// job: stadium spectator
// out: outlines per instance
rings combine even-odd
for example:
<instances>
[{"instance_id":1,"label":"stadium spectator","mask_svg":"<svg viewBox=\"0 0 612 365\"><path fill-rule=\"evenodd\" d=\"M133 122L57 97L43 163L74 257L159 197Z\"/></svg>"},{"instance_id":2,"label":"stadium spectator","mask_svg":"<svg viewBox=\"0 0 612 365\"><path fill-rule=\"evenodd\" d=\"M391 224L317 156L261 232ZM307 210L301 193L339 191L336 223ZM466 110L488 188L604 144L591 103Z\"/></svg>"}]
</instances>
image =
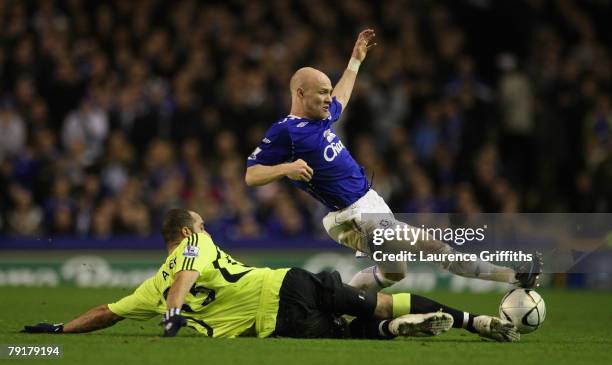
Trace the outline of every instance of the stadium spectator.
<instances>
[{"instance_id":1,"label":"stadium spectator","mask_svg":"<svg viewBox=\"0 0 612 365\"><path fill-rule=\"evenodd\" d=\"M41 209L34 205L32 194L29 190L17 185L14 185L9 188L13 201L13 208L8 215L8 233L11 235L27 237L25 236L34 236L40 233L42 229L43 215Z\"/></svg>"},{"instance_id":2,"label":"stadium spectator","mask_svg":"<svg viewBox=\"0 0 612 365\"><path fill-rule=\"evenodd\" d=\"M343 54L349 50L357 30L366 24L376 28L379 43L353 93L352 105L343 119L343 138L395 212L608 211L612 208L612 113L611 100L612 72L606 14L611 14L606 2L526 2L510 9L502 2L411 2L392 0L378 3L354 2L331 4L303 0L236 3L182 1L112 1L98 4L81 0L4 2L0 10L0 181L0 234L77 234L103 237L118 233L149 234L168 205L179 204L201 212L209 224L233 237L265 237L273 234L322 233L317 223L325 212L293 189L278 183L253 193L242 181L242 164L271 120L281 117L289 104L286 86L293 70L308 64L323 69L335 83L344 66ZM43 220L16 233L9 217L25 213L35 222L39 210ZM501 12L509 15L495 24L476 21ZM521 30L509 25L521 18ZM295 221L283 216L290 211Z\"/></svg>"},{"instance_id":3,"label":"stadium spectator","mask_svg":"<svg viewBox=\"0 0 612 365\"><path fill-rule=\"evenodd\" d=\"M27 132L26 126L22 118L14 109L11 102L7 100L1 102L0 107L0 129L3 133L0 133L0 159L11 156L16 156L24 149L26 140Z\"/></svg>"},{"instance_id":4,"label":"stadium spectator","mask_svg":"<svg viewBox=\"0 0 612 365\"><path fill-rule=\"evenodd\" d=\"M62 133L63 148L69 153L80 155L79 158L84 166L91 166L102 153L103 144L107 137L109 125L106 111L95 104L89 97L85 97L81 102L78 109L69 113L64 122Z\"/></svg>"}]
</instances>

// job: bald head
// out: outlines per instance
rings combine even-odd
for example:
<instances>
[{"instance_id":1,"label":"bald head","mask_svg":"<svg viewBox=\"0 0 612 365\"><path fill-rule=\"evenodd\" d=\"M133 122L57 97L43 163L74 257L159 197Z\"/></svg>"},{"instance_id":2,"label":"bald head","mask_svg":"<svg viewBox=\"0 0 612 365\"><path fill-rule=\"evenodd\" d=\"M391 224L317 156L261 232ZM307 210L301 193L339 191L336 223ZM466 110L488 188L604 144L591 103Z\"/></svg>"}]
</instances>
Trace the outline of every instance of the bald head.
<instances>
[{"instance_id":1,"label":"bald head","mask_svg":"<svg viewBox=\"0 0 612 365\"><path fill-rule=\"evenodd\" d=\"M329 106L332 100L331 96L332 90L331 81L323 72L311 67L304 67L296 71L292 77L290 83L291 97L292 101L291 114L297 116L315 120L324 119L329 115Z\"/></svg>"},{"instance_id":2,"label":"bald head","mask_svg":"<svg viewBox=\"0 0 612 365\"><path fill-rule=\"evenodd\" d=\"M304 67L297 70L292 77L290 81L290 89L292 94L296 93L298 88L300 88L304 90L321 85L329 85L331 88L331 82L329 78L322 72L314 68L310 67Z\"/></svg>"}]
</instances>

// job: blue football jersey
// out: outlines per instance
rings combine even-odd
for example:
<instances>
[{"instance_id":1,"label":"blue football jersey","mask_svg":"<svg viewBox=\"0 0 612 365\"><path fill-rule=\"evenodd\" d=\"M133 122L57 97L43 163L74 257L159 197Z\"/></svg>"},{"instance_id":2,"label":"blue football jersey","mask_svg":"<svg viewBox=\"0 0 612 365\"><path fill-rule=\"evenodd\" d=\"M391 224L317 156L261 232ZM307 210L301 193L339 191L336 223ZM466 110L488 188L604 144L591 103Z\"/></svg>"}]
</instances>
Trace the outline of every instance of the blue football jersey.
<instances>
[{"instance_id":1,"label":"blue football jersey","mask_svg":"<svg viewBox=\"0 0 612 365\"><path fill-rule=\"evenodd\" d=\"M313 169L314 173L310 182L292 181L294 185L308 193L332 210L337 210L347 207L366 194L369 189L369 184L363 168L353 158L334 131L333 125L340 117L342 110L342 105L334 97L329 109L330 115L324 120L311 120L290 115L272 125L266 133L265 137L249 157L247 161L247 167L255 165L275 165L302 159Z\"/></svg>"}]
</instances>

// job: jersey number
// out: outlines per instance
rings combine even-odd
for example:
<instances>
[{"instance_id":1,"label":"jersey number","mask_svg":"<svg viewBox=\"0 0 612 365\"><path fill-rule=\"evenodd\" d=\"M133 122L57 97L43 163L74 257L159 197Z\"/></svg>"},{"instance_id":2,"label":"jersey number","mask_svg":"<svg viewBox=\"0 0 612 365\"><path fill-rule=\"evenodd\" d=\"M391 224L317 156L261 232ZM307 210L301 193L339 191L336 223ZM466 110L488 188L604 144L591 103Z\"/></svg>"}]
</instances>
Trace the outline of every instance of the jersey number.
<instances>
[{"instance_id":1,"label":"jersey number","mask_svg":"<svg viewBox=\"0 0 612 365\"><path fill-rule=\"evenodd\" d=\"M190 294L196 297L200 294L207 294L206 298L205 298L201 304L202 306L206 306L215 300L215 296L216 294L214 290L207 288L203 286L197 286L194 284L190 290ZM181 310L188 313L192 313L195 311L187 304L183 304ZM168 287L163 294L164 299L166 300L169 292L170 287Z\"/></svg>"},{"instance_id":2,"label":"jersey number","mask_svg":"<svg viewBox=\"0 0 612 365\"><path fill-rule=\"evenodd\" d=\"M235 283L241 278L248 273L253 269L239 262L232 259L229 255L225 254L224 260L221 256L221 252L217 246L217 256L213 263L213 267L220 271L221 274L226 281L230 283ZM225 261L229 265L236 267L249 268L241 272L235 273L230 273L225 266L221 266L221 261Z\"/></svg>"},{"instance_id":3,"label":"jersey number","mask_svg":"<svg viewBox=\"0 0 612 365\"><path fill-rule=\"evenodd\" d=\"M196 286L195 283L191 289L190 288L190 293L195 297L199 295L200 294L207 294L206 298L204 300L201 305L205 306L209 304L213 301L215 300L215 291L211 289L209 289L203 286Z\"/></svg>"}]
</instances>

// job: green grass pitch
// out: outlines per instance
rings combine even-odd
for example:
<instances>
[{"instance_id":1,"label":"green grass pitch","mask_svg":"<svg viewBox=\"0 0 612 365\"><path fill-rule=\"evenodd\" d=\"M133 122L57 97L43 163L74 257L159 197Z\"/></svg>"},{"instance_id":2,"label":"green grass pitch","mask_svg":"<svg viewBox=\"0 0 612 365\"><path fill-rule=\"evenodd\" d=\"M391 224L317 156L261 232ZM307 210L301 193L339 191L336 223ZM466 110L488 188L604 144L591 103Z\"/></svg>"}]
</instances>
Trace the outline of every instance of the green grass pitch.
<instances>
[{"instance_id":1,"label":"green grass pitch","mask_svg":"<svg viewBox=\"0 0 612 365\"><path fill-rule=\"evenodd\" d=\"M435 338L398 339L391 341L264 339L247 338L231 339L211 339L200 336L190 329L183 329L177 338L160 338L159 319L143 322L125 320L108 329L88 334L72 335L34 335L17 333L24 324L33 324L41 321L62 322L98 304L111 302L131 292L121 289L35 288L5 288L0 289L0 344L62 344L64 353L63 358L49 361L60 363L89 364L262 364L270 365L351 364L485 364L489 365L510 364L612 364L612 293L598 293L578 291L540 291L547 304L547 319L543 326L532 334L524 335L520 344L485 342L476 336L456 329ZM491 314L496 312L501 294L457 294L444 292L424 293L431 298L462 309ZM21 362L40 362L40 360L17 360Z\"/></svg>"}]
</instances>

